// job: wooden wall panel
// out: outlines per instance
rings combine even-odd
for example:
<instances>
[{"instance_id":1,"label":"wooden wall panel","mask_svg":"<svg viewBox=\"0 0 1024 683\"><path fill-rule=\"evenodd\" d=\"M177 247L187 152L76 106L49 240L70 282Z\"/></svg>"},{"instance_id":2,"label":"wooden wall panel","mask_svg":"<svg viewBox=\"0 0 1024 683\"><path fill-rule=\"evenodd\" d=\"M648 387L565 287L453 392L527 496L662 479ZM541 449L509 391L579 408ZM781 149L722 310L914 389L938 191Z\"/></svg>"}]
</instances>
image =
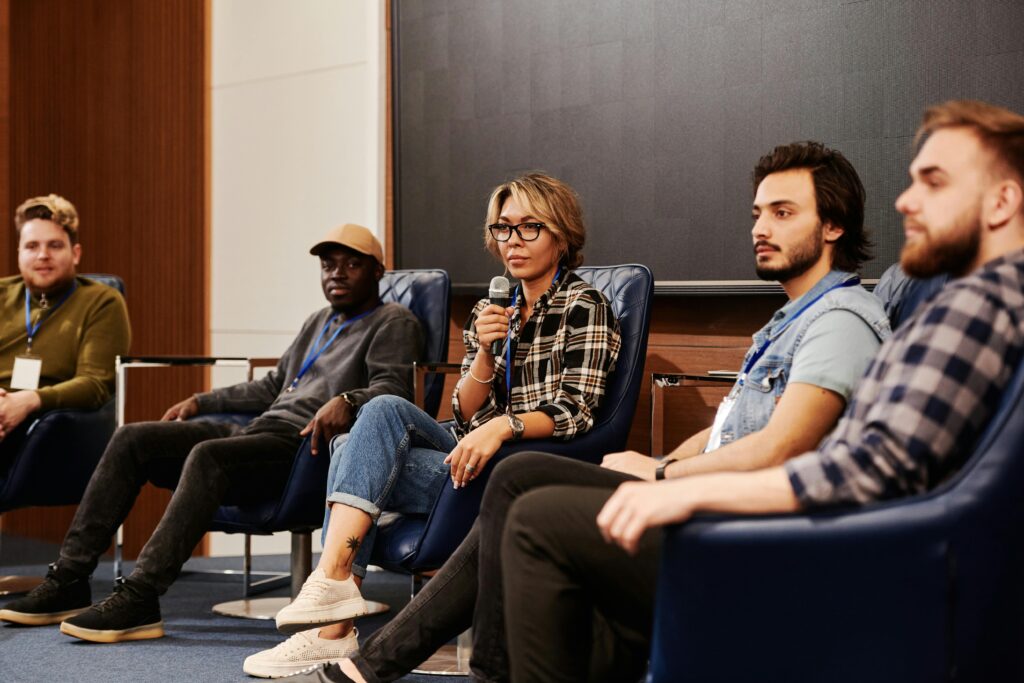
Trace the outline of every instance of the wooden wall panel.
<instances>
[{"instance_id":1,"label":"wooden wall panel","mask_svg":"<svg viewBox=\"0 0 1024 683\"><path fill-rule=\"evenodd\" d=\"M13 170L0 195L0 242L11 245L10 208L26 197L53 192L65 195L79 208L83 249L81 272L113 272L125 279L133 335L132 354L206 354L208 341L208 75L207 0L4 0L10 3L10 86L0 90L10 94L10 154L0 154ZM203 372L185 371L174 374L142 374L129 377L128 421L158 418L169 404L204 386ZM146 489L126 524L126 550L132 556L151 533L166 504L168 493ZM66 527L66 523L44 524L46 515L68 516L68 511L48 512L37 508L4 516L4 530L15 533L30 528ZM3 261L13 273L14 258L8 253ZM3 137L3 103L0 99L0 141Z\"/></svg>"}]
</instances>

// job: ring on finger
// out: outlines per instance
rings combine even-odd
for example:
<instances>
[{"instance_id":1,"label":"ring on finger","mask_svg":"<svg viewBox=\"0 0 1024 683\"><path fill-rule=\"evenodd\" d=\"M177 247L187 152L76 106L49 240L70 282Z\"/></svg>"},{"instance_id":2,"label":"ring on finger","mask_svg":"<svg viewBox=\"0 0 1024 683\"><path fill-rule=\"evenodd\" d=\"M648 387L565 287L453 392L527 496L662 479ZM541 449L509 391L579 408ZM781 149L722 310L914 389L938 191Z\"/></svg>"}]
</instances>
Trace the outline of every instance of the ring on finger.
<instances>
[{"instance_id":1,"label":"ring on finger","mask_svg":"<svg viewBox=\"0 0 1024 683\"><path fill-rule=\"evenodd\" d=\"M470 473L474 472L476 468L472 465L466 465L465 467L465 471Z\"/></svg>"}]
</instances>

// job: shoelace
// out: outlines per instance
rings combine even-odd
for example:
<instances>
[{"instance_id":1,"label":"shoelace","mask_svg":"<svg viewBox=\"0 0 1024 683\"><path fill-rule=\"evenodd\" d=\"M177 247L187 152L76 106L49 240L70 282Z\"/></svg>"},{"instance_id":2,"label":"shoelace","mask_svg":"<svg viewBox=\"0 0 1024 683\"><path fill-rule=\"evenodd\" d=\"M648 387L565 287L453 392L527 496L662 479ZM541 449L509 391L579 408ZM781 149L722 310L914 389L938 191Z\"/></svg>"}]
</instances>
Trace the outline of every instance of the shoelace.
<instances>
[{"instance_id":1,"label":"shoelace","mask_svg":"<svg viewBox=\"0 0 1024 683\"><path fill-rule=\"evenodd\" d=\"M66 585L71 585L62 583L57 576L56 563L49 565L45 581L30 591L29 596L36 598L48 598L56 594Z\"/></svg>"},{"instance_id":2,"label":"shoelace","mask_svg":"<svg viewBox=\"0 0 1024 683\"><path fill-rule=\"evenodd\" d=\"M296 600L304 598L317 599L329 590L330 586L326 581L318 579L307 580L300 591L300 594Z\"/></svg>"},{"instance_id":3,"label":"shoelace","mask_svg":"<svg viewBox=\"0 0 1024 683\"><path fill-rule=\"evenodd\" d=\"M112 594L102 601L93 607L98 612L103 613L120 610L139 597L130 588L126 583L125 577L118 577L115 582Z\"/></svg>"}]
</instances>

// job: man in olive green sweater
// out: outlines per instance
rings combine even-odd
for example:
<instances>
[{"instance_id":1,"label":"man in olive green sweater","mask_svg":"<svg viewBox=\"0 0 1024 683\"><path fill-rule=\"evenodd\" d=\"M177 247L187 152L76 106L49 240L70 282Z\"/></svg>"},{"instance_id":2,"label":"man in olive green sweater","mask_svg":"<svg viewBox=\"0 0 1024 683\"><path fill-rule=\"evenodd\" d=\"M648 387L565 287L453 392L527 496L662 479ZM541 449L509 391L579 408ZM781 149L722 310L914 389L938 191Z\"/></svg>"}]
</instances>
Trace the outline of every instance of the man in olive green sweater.
<instances>
[{"instance_id":1,"label":"man in olive green sweater","mask_svg":"<svg viewBox=\"0 0 1024 683\"><path fill-rule=\"evenodd\" d=\"M64 198L53 194L27 200L16 210L15 223L19 239L18 262L21 275L0 279L0 464L0 472L4 472L21 447L32 414L59 408L96 409L108 401L113 393L115 356L129 351L130 331L126 306L119 292L109 287L75 275L82 251L78 239L78 217L74 206Z\"/></svg>"}]
</instances>

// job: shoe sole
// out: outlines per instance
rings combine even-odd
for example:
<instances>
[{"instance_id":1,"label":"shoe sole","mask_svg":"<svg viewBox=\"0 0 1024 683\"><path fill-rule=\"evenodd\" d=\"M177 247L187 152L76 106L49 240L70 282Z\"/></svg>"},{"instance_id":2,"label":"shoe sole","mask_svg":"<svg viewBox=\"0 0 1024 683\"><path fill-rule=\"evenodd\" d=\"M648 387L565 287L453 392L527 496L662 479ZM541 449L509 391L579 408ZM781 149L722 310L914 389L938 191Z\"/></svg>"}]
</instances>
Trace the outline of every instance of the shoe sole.
<instances>
[{"instance_id":1,"label":"shoe sole","mask_svg":"<svg viewBox=\"0 0 1024 683\"><path fill-rule=\"evenodd\" d=\"M285 616L285 620L281 621L280 612L276 620L276 625L279 632L288 635L318 627L329 625L353 619L368 614L368 609L364 599L360 597L342 601L316 610L308 610L299 616L301 620Z\"/></svg>"},{"instance_id":2,"label":"shoe sole","mask_svg":"<svg viewBox=\"0 0 1024 683\"><path fill-rule=\"evenodd\" d=\"M243 663L243 672L251 676L268 679L282 678L313 669L322 664L329 664L336 663L359 652L355 650L346 657L318 659L300 664L276 664L250 665L247 661Z\"/></svg>"},{"instance_id":3,"label":"shoe sole","mask_svg":"<svg viewBox=\"0 0 1024 683\"><path fill-rule=\"evenodd\" d=\"M67 635L88 641L102 643L111 643L159 638L164 636L163 621L151 624L135 627L128 629L106 630L91 629L77 626L64 621L60 626L60 631Z\"/></svg>"},{"instance_id":4,"label":"shoe sole","mask_svg":"<svg viewBox=\"0 0 1024 683\"><path fill-rule=\"evenodd\" d=\"M88 606L83 607L61 612L49 613L32 613L18 612L10 610L0 610L0 620L27 626L41 626L58 624L69 618L76 616L90 608Z\"/></svg>"}]
</instances>

